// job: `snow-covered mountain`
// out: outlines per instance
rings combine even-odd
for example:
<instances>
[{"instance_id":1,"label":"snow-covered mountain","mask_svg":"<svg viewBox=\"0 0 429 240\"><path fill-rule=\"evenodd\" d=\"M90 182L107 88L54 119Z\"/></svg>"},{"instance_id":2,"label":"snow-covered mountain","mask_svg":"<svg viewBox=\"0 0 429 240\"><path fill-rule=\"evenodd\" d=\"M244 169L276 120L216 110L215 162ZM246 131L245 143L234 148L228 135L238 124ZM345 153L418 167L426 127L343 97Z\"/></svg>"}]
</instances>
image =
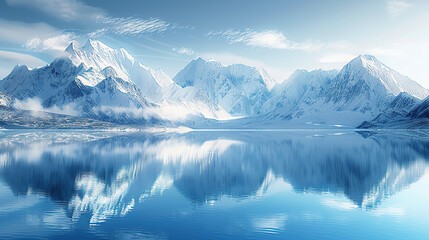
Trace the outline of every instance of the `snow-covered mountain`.
<instances>
[{"instance_id":1,"label":"snow-covered mountain","mask_svg":"<svg viewBox=\"0 0 429 240\"><path fill-rule=\"evenodd\" d=\"M236 64L228 66L224 66L219 62L212 60L207 61L201 58L192 61L172 79L179 85L184 88L189 87L194 87L200 89L213 101L232 115L240 116L253 115L258 113L263 105L270 97L270 90L275 86L275 81L269 77L263 69L248 66L240 64Z\"/></svg>"},{"instance_id":2,"label":"snow-covered mountain","mask_svg":"<svg viewBox=\"0 0 429 240\"><path fill-rule=\"evenodd\" d=\"M201 89L191 86L182 88L182 87L176 85L170 88L167 94L165 94L163 100L159 103L161 111L164 113L160 115L173 120L185 120L184 118L187 116L196 116L200 115L204 118L220 120L226 120L231 119L231 115L228 113L221 107L208 97L206 93Z\"/></svg>"},{"instance_id":3,"label":"snow-covered mountain","mask_svg":"<svg viewBox=\"0 0 429 240\"><path fill-rule=\"evenodd\" d=\"M411 98L421 99L428 95L429 91L407 77L401 75L385 65L372 56L362 55L354 59L342 68L341 72L317 70L310 72L298 70L283 84L275 87L272 93L273 97L266 102L262 108L264 113L258 120L252 119L252 121L275 121L295 120L305 122L340 125L346 125L352 127L359 125L362 121L374 118L391 105L397 95L403 92L407 92Z\"/></svg>"},{"instance_id":4,"label":"snow-covered mountain","mask_svg":"<svg viewBox=\"0 0 429 240\"><path fill-rule=\"evenodd\" d=\"M198 116L202 118L223 119L227 119L231 116L210 99L200 89L183 88L173 82L174 81L161 70L155 70L145 66L136 60L124 49L112 49L98 41L89 40L82 48L78 48L76 43L72 43L66 50L70 55L71 59L75 65L83 65L85 69L91 69L88 73L83 74L78 77L89 84L96 84L98 78L95 73L100 73L104 76L113 76L121 78L126 82L134 83L140 90L143 97L153 103L158 105L150 109L150 114L157 115L161 118L174 121L182 121L191 116Z\"/></svg>"},{"instance_id":5,"label":"snow-covered mountain","mask_svg":"<svg viewBox=\"0 0 429 240\"><path fill-rule=\"evenodd\" d=\"M412 102L404 109L401 108L397 110L393 109L387 109L374 119L370 121L365 121L356 128L371 129L377 128L394 129L429 129L429 99L427 98L424 100L420 100L413 104ZM411 108L411 110L407 111L406 110Z\"/></svg>"},{"instance_id":6,"label":"snow-covered mountain","mask_svg":"<svg viewBox=\"0 0 429 240\"><path fill-rule=\"evenodd\" d=\"M429 97L428 97L425 99L413 109L411 110L407 116L414 119L419 118L425 118L429 119Z\"/></svg>"},{"instance_id":7,"label":"snow-covered mountain","mask_svg":"<svg viewBox=\"0 0 429 240\"><path fill-rule=\"evenodd\" d=\"M137 118L144 119L143 114L137 113L152 105L144 98L144 96L133 82L119 78L113 68L109 67L104 68L103 71L97 71L93 68L87 68L82 63L77 65L69 58L59 58L47 66L32 70L25 66L17 66L0 84L2 91L20 101L24 102L23 106L27 107L31 110L32 107L30 103L39 102L40 107L47 109L55 109L69 114L106 120L122 121L126 121ZM135 109L135 115L128 112L121 111L121 109ZM82 76L91 74L93 78L83 78ZM30 98L35 101L29 101Z\"/></svg>"},{"instance_id":8,"label":"snow-covered mountain","mask_svg":"<svg viewBox=\"0 0 429 240\"><path fill-rule=\"evenodd\" d=\"M396 122L404 120L410 111L415 107L422 101L418 99L408 94L408 93L403 92L396 96L393 100L388 106L385 110L384 110L377 116L373 119L369 121L365 121L357 127L360 128L372 128L376 127L379 128L389 124L393 122Z\"/></svg>"},{"instance_id":9,"label":"snow-covered mountain","mask_svg":"<svg viewBox=\"0 0 429 240\"><path fill-rule=\"evenodd\" d=\"M262 112L269 112L274 109L278 112L288 113L305 104L310 104L322 97L326 90L326 89L331 83L333 79L338 73L336 70L327 71L323 70L316 70L312 71L302 70L296 70L288 79L281 84L275 86L272 91L272 97L263 105Z\"/></svg>"},{"instance_id":10,"label":"snow-covered mountain","mask_svg":"<svg viewBox=\"0 0 429 240\"><path fill-rule=\"evenodd\" d=\"M341 72L320 70L309 71L297 70L283 84L277 84L263 69L239 64L225 66L216 61L199 58L192 61L172 79L160 70L155 70L142 64L136 60L124 49L113 49L98 41L89 40L80 48L77 42L73 42L65 49L65 56L56 59L49 65L32 70L25 66L16 66L13 70L0 84L0 105L4 108L18 108L24 110L39 110L124 123L141 123L165 121L194 126L225 127L225 121L217 122L217 120L230 120L235 117L248 116L242 120L228 121L228 127L253 127L257 125L275 127L296 126L292 123L334 126L344 125L354 127L366 120L377 126L386 123L392 118L410 119L425 116L429 104L417 106L420 100L428 96L429 91L410 79L389 68L372 56L366 55L359 56L343 67Z\"/></svg>"},{"instance_id":11,"label":"snow-covered mountain","mask_svg":"<svg viewBox=\"0 0 429 240\"><path fill-rule=\"evenodd\" d=\"M129 123L145 122L150 119L162 119L170 121L182 121L191 116L202 118L226 119L231 116L211 100L200 89L183 88L174 83L167 75L160 70L156 70L146 67L136 60L124 49L112 49L98 41L90 40L80 49L76 42L72 42L65 50L65 56L54 60L51 64L44 67L32 70L25 66L17 66L0 84L0 90L16 99L21 109L33 110L34 103L38 109L111 121Z\"/></svg>"},{"instance_id":12,"label":"snow-covered mountain","mask_svg":"<svg viewBox=\"0 0 429 240\"><path fill-rule=\"evenodd\" d=\"M326 103L334 103L336 110L346 110L359 111L364 113L369 112L376 114L385 108L389 102L387 96L396 96L401 92L405 92L417 98L422 99L429 95L429 91L407 77L402 75L383 64L374 57L369 55L361 55L354 59L344 67L334 81L326 95Z\"/></svg>"},{"instance_id":13,"label":"snow-covered mountain","mask_svg":"<svg viewBox=\"0 0 429 240\"><path fill-rule=\"evenodd\" d=\"M81 48L77 47L77 43L72 43L66 50L75 65L83 64L85 69L91 69L91 71L78 77L89 84L96 85L98 77L94 76L94 72L100 72L105 76L113 76L121 78L126 82L130 82L135 83L145 98L151 102L158 103L159 106L151 110L154 114L161 115L161 118L172 120L183 120L191 115L198 115L204 118L225 119L230 118L229 114L210 99L206 95L201 89L183 88L173 82L174 81L160 69L155 70L145 66L136 60L124 49L113 49L98 41L90 40Z\"/></svg>"},{"instance_id":14,"label":"snow-covered mountain","mask_svg":"<svg viewBox=\"0 0 429 240\"><path fill-rule=\"evenodd\" d=\"M79 77L87 85L96 85L100 81L98 77L93 75L93 72L102 72L103 75L113 75L126 81L135 83L142 93L145 98L153 102L162 101L163 89L173 84L173 81L160 69L155 70L142 64L136 60L123 48L117 49L113 49L98 41L90 40L81 48L78 47L76 42L72 42L66 50L75 66L79 66L81 63L85 69L91 69L93 70Z\"/></svg>"}]
</instances>

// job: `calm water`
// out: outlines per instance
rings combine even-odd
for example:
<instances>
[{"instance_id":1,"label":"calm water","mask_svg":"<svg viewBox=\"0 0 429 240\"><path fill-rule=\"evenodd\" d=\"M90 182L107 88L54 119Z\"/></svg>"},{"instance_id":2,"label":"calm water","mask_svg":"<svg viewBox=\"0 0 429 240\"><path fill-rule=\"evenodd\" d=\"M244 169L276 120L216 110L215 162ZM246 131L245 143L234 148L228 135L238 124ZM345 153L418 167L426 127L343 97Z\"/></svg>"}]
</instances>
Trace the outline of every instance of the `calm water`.
<instances>
[{"instance_id":1,"label":"calm water","mask_svg":"<svg viewBox=\"0 0 429 240\"><path fill-rule=\"evenodd\" d=\"M143 238L180 239L262 239L429 239L429 134L424 132L375 132L295 131L273 132L195 132L183 134L156 134L71 131L63 132L44 132L4 131L0 134L0 238L101 239L106 238L137 239Z\"/></svg>"}]
</instances>

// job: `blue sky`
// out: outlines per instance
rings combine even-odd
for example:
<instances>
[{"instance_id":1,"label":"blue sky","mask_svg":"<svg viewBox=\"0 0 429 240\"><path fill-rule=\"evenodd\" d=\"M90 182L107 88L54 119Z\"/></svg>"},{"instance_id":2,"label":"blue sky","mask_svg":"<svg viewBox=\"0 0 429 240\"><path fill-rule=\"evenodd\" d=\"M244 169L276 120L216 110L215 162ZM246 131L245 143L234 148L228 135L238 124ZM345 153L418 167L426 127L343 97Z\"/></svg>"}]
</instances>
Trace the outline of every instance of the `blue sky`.
<instances>
[{"instance_id":1,"label":"blue sky","mask_svg":"<svg viewBox=\"0 0 429 240\"><path fill-rule=\"evenodd\" d=\"M83 43L89 38L98 39L115 48L123 47L144 64L154 68L161 68L172 77L191 60L200 56L208 59L213 58L225 64L240 63L263 67L280 82L296 69L339 69L350 60L360 54L372 54L388 65L429 88L429 0L392 0L330 1L312 0L236 1L145 0L124 1L102 0L0 0L0 78L6 76L16 64L26 64L32 67L42 66L59 56L72 39Z\"/></svg>"}]
</instances>

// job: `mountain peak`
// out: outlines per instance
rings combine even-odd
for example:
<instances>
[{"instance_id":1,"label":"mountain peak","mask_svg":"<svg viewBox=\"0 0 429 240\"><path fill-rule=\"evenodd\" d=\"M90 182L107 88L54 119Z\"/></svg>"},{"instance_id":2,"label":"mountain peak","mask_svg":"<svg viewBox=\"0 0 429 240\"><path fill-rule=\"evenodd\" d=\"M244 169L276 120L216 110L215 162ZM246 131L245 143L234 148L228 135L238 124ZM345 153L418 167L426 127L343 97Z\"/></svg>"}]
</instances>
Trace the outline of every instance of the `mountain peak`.
<instances>
[{"instance_id":1,"label":"mountain peak","mask_svg":"<svg viewBox=\"0 0 429 240\"><path fill-rule=\"evenodd\" d=\"M82 49L85 50L89 50L89 49L93 50L106 52L107 51L113 51L113 49L109 47L100 41L91 39L88 39L88 40L85 44Z\"/></svg>"},{"instance_id":2,"label":"mountain peak","mask_svg":"<svg viewBox=\"0 0 429 240\"><path fill-rule=\"evenodd\" d=\"M377 67L382 66L387 67L382 63L375 57L371 55L359 55L348 63L347 65L357 67L362 67L366 68L370 66Z\"/></svg>"},{"instance_id":3,"label":"mountain peak","mask_svg":"<svg viewBox=\"0 0 429 240\"><path fill-rule=\"evenodd\" d=\"M12 71L15 72L24 71L28 71L31 70L27 67L29 66L17 64L13 69Z\"/></svg>"},{"instance_id":4,"label":"mountain peak","mask_svg":"<svg viewBox=\"0 0 429 240\"><path fill-rule=\"evenodd\" d=\"M364 55L360 55L357 57L363 60L372 61L378 61L378 60L375 56L366 54Z\"/></svg>"},{"instance_id":5,"label":"mountain peak","mask_svg":"<svg viewBox=\"0 0 429 240\"><path fill-rule=\"evenodd\" d=\"M370 111L379 110L384 107L380 102L388 102L387 98L392 95L396 96L402 92L406 92L415 97L422 99L428 95L429 91L407 77L402 75L381 62L376 57L369 55L360 55L344 66L340 73L334 81L336 85L329 95L329 99L335 102L341 102L346 105L351 109L360 108L364 111ZM370 103L368 106L364 106L358 101ZM350 96L354 96L352 99Z\"/></svg>"},{"instance_id":6,"label":"mountain peak","mask_svg":"<svg viewBox=\"0 0 429 240\"><path fill-rule=\"evenodd\" d=\"M200 62L208 62L206 60L201 57L197 57L199 58L193 60L193 61Z\"/></svg>"},{"instance_id":7,"label":"mountain peak","mask_svg":"<svg viewBox=\"0 0 429 240\"><path fill-rule=\"evenodd\" d=\"M76 41L72 41L69 45L65 50L65 52L72 53L79 49L78 42Z\"/></svg>"},{"instance_id":8,"label":"mountain peak","mask_svg":"<svg viewBox=\"0 0 429 240\"><path fill-rule=\"evenodd\" d=\"M218 61L214 59L211 59L213 58L207 60L201 57L198 57L198 58L191 61L191 63L195 64L196 65L209 65L218 67L222 67L223 65Z\"/></svg>"}]
</instances>

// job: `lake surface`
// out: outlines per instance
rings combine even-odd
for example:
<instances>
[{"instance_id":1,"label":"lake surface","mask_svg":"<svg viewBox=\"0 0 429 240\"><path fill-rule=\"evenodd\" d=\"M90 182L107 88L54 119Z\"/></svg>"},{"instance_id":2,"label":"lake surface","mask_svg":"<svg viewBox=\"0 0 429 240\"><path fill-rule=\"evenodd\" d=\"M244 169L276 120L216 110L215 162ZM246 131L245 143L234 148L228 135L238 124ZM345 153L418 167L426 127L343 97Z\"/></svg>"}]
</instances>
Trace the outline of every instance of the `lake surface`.
<instances>
[{"instance_id":1,"label":"lake surface","mask_svg":"<svg viewBox=\"0 0 429 240\"><path fill-rule=\"evenodd\" d=\"M240 239L429 239L429 132L379 132L327 131L268 131L262 132L228 131L156 134L85 131L0 131L0 238L84 239Z\"/></svg>"}]
</instances>

